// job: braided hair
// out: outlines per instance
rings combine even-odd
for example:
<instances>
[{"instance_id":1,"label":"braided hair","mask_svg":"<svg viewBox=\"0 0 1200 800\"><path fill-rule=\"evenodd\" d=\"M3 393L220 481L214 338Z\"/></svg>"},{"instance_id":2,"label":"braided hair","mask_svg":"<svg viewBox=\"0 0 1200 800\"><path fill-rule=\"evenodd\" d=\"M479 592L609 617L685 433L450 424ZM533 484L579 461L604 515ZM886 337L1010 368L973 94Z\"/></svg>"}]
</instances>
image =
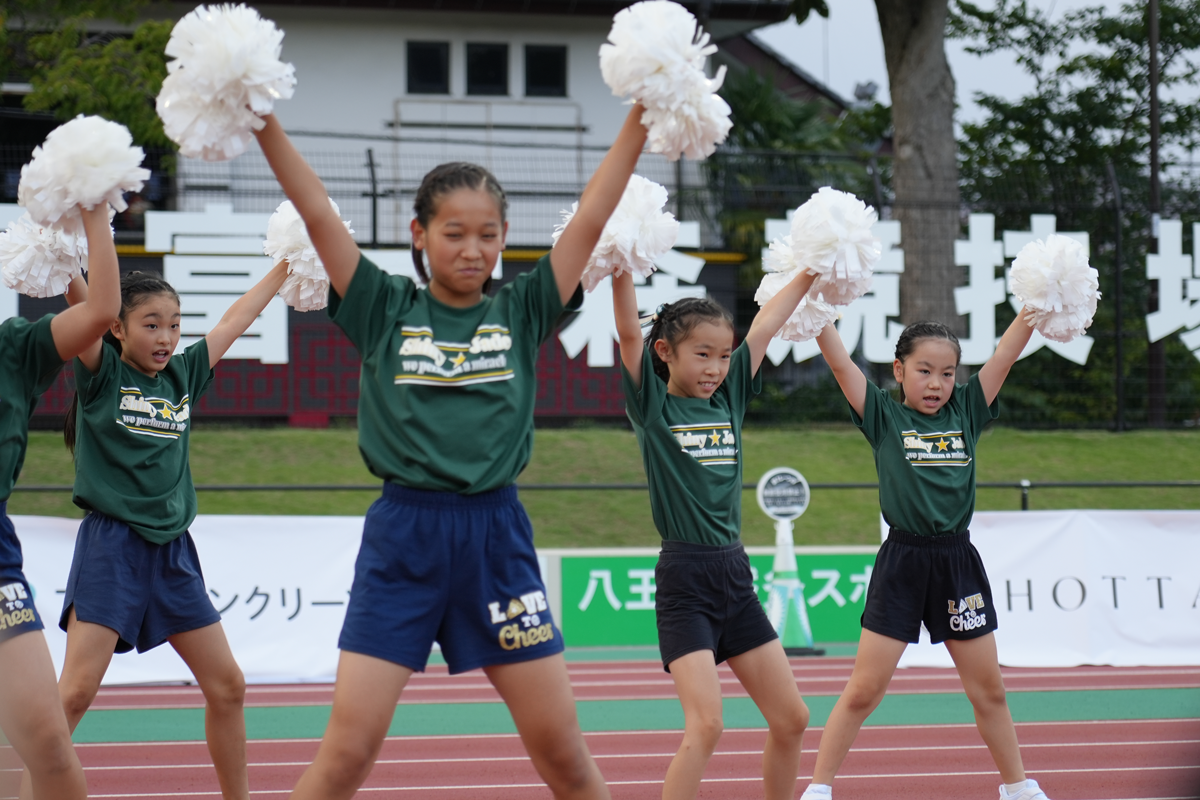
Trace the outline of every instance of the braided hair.
<instances>
[{"instance_id":1,"label":"braided hair","mask_svg":"<svg viewBox=\"0 0 1200 800\"><path fill-rule=\"evenodd\" d=\"M436 167L424 176L415 196L413 209L415 218L422 228L428 228L429 220L437 215L438 206L442 198L456 190L463 189L486 191L494 200L499 210L502 224L507 220L508 203L505 192L495 177L486 168L466 162L450 162ZM416 272L425 286L431 282L424 261L424 251L412 246L411 253ZM484 295L490 290L492 280L490 276L483 286Z\"/></svg>"},{"instance_id":2,"label":"braided hair","mask_svg":"<svg viewBox=\"0 0 1200 800\"><path fill-rule=\"evenodd\" d=\"M645 339L650 349L651 361L655 374L664 381L669 381L670 375L668 365L662 361L653 344L660 339L666 341L673 349L683 342L695 327L704 322L727 325L733 329L733 316L720 304L708 298L685 298L672 303L664 304L653 317L653 323Z\"/></svg>"},{"instance_id":3,"label":"braided hair","mask_svg":"<svg viewBox=\"0 0 1200 800\"><path fill-rule=\"evenodd\" d=\"M138 271L132 271L122 275L120 284L121 296L120 321L124 323L127 314L154 296L167 295L178 304L179 296L170 284L155 274ZM69 451L74 453L77 433L77 394L69 404L64 423L64 441ZM121 352L121 342L112 334L111 329L103 335L103 341L114 346Z\"/></svg>"},{"instance_id":4,"label":"braided hair","mask_svg":"<svg viewBox=\"0 0 1200 800\"><path fill-rule=\"evenodd\" d=\"M957 365L961 359L961 348L958 338L945 324L932 321L922 321L906 325L898 339L895 351L895 359L903 364L914 350L920 341L928 339L939 339L949 341L955 352ZM900 384L900 397L902 403L905 399L903 385Z\"/></svg>"}]
</instances>

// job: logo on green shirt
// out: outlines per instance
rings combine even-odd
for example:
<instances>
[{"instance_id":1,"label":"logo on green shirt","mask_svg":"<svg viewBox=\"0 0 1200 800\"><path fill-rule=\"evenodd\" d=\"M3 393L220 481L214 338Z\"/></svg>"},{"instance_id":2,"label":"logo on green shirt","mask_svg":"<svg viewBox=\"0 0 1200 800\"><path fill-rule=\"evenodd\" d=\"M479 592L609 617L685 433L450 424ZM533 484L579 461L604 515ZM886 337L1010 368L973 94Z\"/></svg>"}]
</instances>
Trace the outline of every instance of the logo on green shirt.
<instances>
[{"instance_id":1,"label":"logo on green shirt","mask_svg":"<svg viewBox=\"0 0 1200 800\"><path fill-rule=\"evenodd\" d=\"M452 385L461 386L511 380L515 377L505 352L512 348L513 342L510 330L500 325L485 324L478 326L470 342L463 343L436 341L432 328L401 326L403 340L398 354L401 358L400 371L393 380L396 385L408 384L438 386Z\"/></svg>"},{"instance_id":2,"label":"logo on green shirt","mask_svg":"<svg viewBox=\"0 0 1200 800\"><path fill-rule=\"evenodd\" d=\"M669 428L678 442L683 452L691 456L699 463L707 466L725 464L737 464L736 439L729 421L717 423L674 425Z\"/></svg>"},{"instance_id":3,"label":"logo on green shirt","mask_svg":"<svg viewBox=\"0 0 1200 800\"><path fill-rule=\"evenodd\" d=\"M962 431L949 431L920 434L914 430L907 430L901 432L906 459L914 466L951 466L960 467L969 465L972 459L965 449Z\"/></svg>"},{"instance_id":4,"label":"logo on green shirt","mask_svg":"<svg viewBox=\"0 0 1200 800\"><path fill-rule=\"evenodd\" d=\"M138 387L121 387L119 409L123 413L117 421L133 434L163 438L178 439L187 428L187 421L190 417L189 395L185 395L178 405L166 399L154 397L144 397Z\"/></svg>"}]
</instances>

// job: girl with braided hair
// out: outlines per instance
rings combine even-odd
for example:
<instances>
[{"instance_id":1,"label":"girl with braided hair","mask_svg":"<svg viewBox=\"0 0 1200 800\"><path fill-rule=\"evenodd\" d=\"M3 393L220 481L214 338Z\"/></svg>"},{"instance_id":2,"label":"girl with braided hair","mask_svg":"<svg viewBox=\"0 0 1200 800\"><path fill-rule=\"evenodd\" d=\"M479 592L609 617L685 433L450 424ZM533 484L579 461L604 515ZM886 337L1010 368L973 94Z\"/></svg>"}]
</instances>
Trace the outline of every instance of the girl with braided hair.
<instances>
[{"instance_id":1,"label":"girl with braided hair","mask_svg":"<svg viewBox=\"0 0 1200 800\"><path fill-rule=\"evenodd\" d=\"M564 659L562 637L553 620L538 567L530 523L518 499L515 481L531 456L538 348L553 332L564 310L578 308L582 271L631 176L646 139L641 105L634 105L615 142L583 191L577 212L550 253L530 270L488 296L488 282L505 243L507 202L503 191L488 170L466 163L443 164L427 174L417 192L411 225L413 261L422 283L386 273L364 256L332 208L320 178L297 152L274 115L256 135L265 156L302 219L330 278L330 316L363 357L358 421L360 450L369 469L385 481L383 494L368 511L339 647L341 651L331 717L314 761L300 779L291 797L324 800L352 797L370 773L394 717L397 702L413 673L423 671L436 640L452 674L481 668L506 703L534 766L557 799L601 800L610 794L582 737Z\"/></svg>"},{"instance_id":2,"label":"girl with braided hair","mask_svg":"<svg viewBox=\"0 0 1200 800\"><path fill-rule=\"evenodd\" d=\"M78 531L60 623L68 638L59 692L69 728L73 731L92 703L114 653L148 650L169 642L192 672L206 699L205 735L225 800L248 800L243 674L235 661L204 582L196 548L188 529L198 511L187 452L194 408L213 381L213 367L274 298L287 275L286 262L280 262L230 308L208 334L175 355L181 334L179 297L168 283L152 273L132 272L122 276L119 311L108 332L73 361L77 398L69 413L63 436L75 459L74 503L88 512ZM27 784L21 797L30 797Z\"/></svg>"},{"instance_id":3,"label":"girl with braided hair","mask_svg":"<svg viewBox=\"0 0 1200 800\"><path fill-rule=\"evenodd\" d=\"M1035 780L1026 778L1000 671L994 635L997 625L987 574L967 530L975 508L975 447L986 423L998 417L997 393L1033 333L1023 309L1004 333L993 355L965 385L954 383L961 354L957 337L941 322L919 322L908 325L899 337L892 369L901 394L898 402L885 390L869 382L847 352L834 325L826 326L816 341L851 407L851 417L872 446L879 479L880 508L890 531L876 558L865 602L860 641L852 674L824 729L812 780L801 800L831 800L832 781L867 716L879 705L906 645L918 641L923 623L935 643L945 642L974 709L977 726L1000 772L1000 800L1048 800Z\"/></svg>"},{"instance_id":4,"label":"girl with braided hair","mask_svg":"<svg viewBox=\"0 0 1200 800\"><path fill-rule=\"evenodd\" d=\"M631 275L625 272L613 278L614 309L619 337L626 408L643 455L655 525L664 541L655 571L657 624L662 663L673 679L685 714L684 738L666 773L662 797L672 800L695 797L705 768L722 732L722 702L717 666L726 660L766 719L769 731L763 755L764 796L769 800L793 798L803 738L809 716L783 649L760 604L740 537L742 480L742 422L749 400L761 389L760 367L768 344L810 289L814 276L802 273L762 307L744 341L735 348L732 318L713 300L688 298L661 307L644 339Z\"/></svg>"}]
</instances>

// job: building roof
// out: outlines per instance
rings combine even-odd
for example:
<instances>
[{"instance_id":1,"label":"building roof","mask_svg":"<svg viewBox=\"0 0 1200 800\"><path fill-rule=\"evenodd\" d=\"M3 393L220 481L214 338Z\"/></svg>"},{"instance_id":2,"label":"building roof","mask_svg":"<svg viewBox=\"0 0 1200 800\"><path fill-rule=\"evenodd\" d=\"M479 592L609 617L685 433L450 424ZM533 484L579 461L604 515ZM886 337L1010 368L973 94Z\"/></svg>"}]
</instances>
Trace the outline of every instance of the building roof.
<instances>
[{"instance_id":1,"label":"building roof","mask_svg":"<svg viewBox=\"0 0 1200 800\"><path fill-rule=\"evenodd\" d=\"M777 90L789 98L803 102L817 101L832 107L831 111L836 115L848 109L851 104L816 78L770 47L750 32L726 38L717 43L722 54L761 75L772 77Z\"/></svg>"},{"instance_id":2,"label":"building roof","mask_svg":"<svg viewBox=\"0 0 1200 800\"><path fill-rule=\"evenodd\" d=\"M632 0L269 0L270 6L321 8L341 8L413 10L585 16L612 16L618 11L632 4ZM703 20L751 21L766 24L782 21L790 15L791 0L681 0L682 4Z\"/></svg>"}]
</instances>

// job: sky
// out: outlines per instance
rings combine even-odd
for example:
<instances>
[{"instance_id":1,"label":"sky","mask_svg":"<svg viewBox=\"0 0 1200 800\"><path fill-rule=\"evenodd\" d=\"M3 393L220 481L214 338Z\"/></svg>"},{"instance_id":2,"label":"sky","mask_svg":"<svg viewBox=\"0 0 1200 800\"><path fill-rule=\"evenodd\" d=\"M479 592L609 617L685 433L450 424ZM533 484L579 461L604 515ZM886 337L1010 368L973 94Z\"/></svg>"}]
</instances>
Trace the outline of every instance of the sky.
<instances>
[{"instance_id":1,"label":"sky","mask_svg":"<svg viewBox=\"0 0 1200 800\"><path fill-rule=\"evenodd\" d=\"M853 100L855 84L873 81L881 88L876 99L888 103L888 80L874 0L829 0L830 16L827 20L812 14L803 26L791 21L760 29L755 33L766 43L848 100ZM971 98L978 91L1013 98L1027 94L1033 87L1033 81L1021 71L1010 56L1003 54L980 57L964 52L961 42L946 41L947 55L955 78L960 121L975 121L983 115ZM1121 0L1030 0L1030 5L1050 11L1054 20L1070 9L1100 5L1116 10Z\"/></svg>"}]
</instances>

